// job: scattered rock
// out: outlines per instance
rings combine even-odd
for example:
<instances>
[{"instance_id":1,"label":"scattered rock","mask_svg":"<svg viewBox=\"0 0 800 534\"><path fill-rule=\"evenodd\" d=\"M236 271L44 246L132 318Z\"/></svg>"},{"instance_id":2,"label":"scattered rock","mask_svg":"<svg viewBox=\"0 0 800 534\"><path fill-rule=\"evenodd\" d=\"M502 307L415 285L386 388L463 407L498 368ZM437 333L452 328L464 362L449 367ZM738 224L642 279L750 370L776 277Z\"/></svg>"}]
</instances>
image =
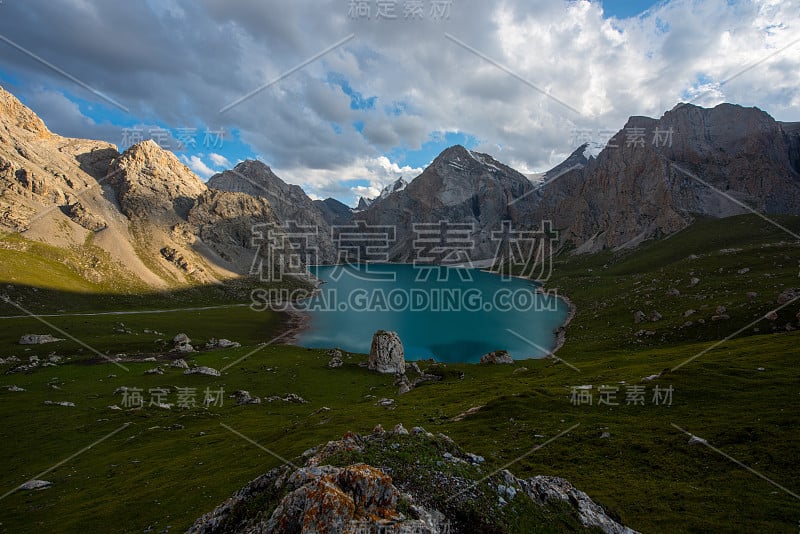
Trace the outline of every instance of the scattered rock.
<instances>
[{"instance_id":1,"label":"scattered rock","mask_svg":"<svg viewBox=\"0 0 800 534\"><path fill-rule=\"evenodd\" d=\"M200 374L202 375L219 377L221 375L220 371L209 367L203 366L198 366L185 370L183 374L186 375Z\"/></svg>"},{"instance_id":2,"label":"scattered rock","mask_svg":"<svg viewBox=\"0 0 800 534\"><path fill-rule=\"evenodd\" d=\"M191 341L189 337L184 333L178 333L173 339L174 346L173 350L174 352L187 353L195 352L195 350L190 343Z\"/></svg>"},{"instance_id":3,"label":"scattered rock","mask_svg":"<svg viewBox=\"0 0 800 534\"><path fill-rule=\"evenodd\" d=\"M173 360L170 364L170 367L181 369L189 369L189 365L188 364L184 359L175 359L177 360Z\"/></svg>"},{"instance_id":4,"label":"scattered rock","mask_svg":"<svg viewBox=\"0 0 800 534\"><path fill-rule=\"evenodd\" d=\"M231 341L226 339L220 339L212 338L205 344L205 348L209 350L218 349L236 348L241 347L241 343Z\"/></svg>"},{"instance_id":5,"label":"scattered rock","mask_svg":"<svg viewBox=\"0 0 800 534\"><path fill-rule=\"evenodd\" d=\"M742 275L748 273L750 270L751 269L746 267L741 269L740 269L736 272L740 275Z\"/></svg>"},{"instance_id":6,"label":"scattered rock","mask_svg":"<svg viewBox=\"0 0 800 534\"><path fill-rule=\"evenodd\" d=\"M694 287L698 284L700 283L700 279L696 277L692 277L690 280L689 287Z\"/></svg>"},{"instance_id":7,"label":"scattered rock","mask_svg":"<svg viewBox=\"0 0 800 534\"><path fill-rule=\"evenodd\" d=\"M401 424L403 423L399 423L393 428L393 432L394 434L403 435L408 435L409 433L407 429Z\"/></svg>"},{"instance_id":8,"label":"scattered rock","mask_svg":"<svg viewBox=\"0 0 800 534\"><path fill-rule=\"evenodd\" d=\"M328 367L332 369L341 367L343 364L343 354L341 350L337 349L330 350L327 354L331 357L328 363Z\"/></svg>"},{"instance_id":9,"label":"scattered rock","mask_svg":"<svg viewBox=\"0 0 800 534\"><path fill-rule=\"evenodd\" d=\"M659 312L654 310L651 314L650 318L652 322L656 322L661 320L663 317Z\"/></svg>"},{"instance_id":10,"label":"scattered rock","mask_svg":"<svg viewBox=\"0 0 800 534\"><path fill-rule=\"evenodd\" d=\"M470 462L471 463L475 465L483 464L485 462L485 458L483 456L477 455L470 453L466 452L465 454L468 458Z\"/></svg>"},{"instance_id":11,"label":"scattered rock","mask_svg":"<svg viewBox=\"0 0 800 534\"><path fill-rule=\"evenodd\" d=\"M15 385L8 385L10 386L6 386L7 391L12 392L22 392L27 391L23 388L21 388Z\"/></svg>"},{"instance_id":12,"label":"scattered rock","mask_svg":"<svg viewBox=\"0 0 800 534\"><path fill-rule=\"evenodd\" d=\"M372 433L375 434L383 434L385 431L381 424L377 424L373 429Z\"/></svg>"},{"instance_id":13,"label":"scattered rock","mask_svg":"<svg viewBox=\"0 0 800 534\"><path fill-rule=\"evenodd\" d=\"M716 315L721 315L726 313L727 312L727 308L726 307L722 305L718 305L716 309Z\"/></svg>"},{"instance_id":14,"label":"scattered rock","mask_svg":"<svg viewBox=\"0 0 800 534\"><path fill-rule=\"evenodd\" d=\"M147 375L163 375L164 373L163 369L159 368L161 367L157 367L145 371L144 374Z\"/></svg>"},{"instance_id":15,"label":"scattered rock","mask_svg":"<svg viewBox=\"0 0 800 534\"><path fill-rule=\"evenodd\" d=\"M765 315L766 320L773 321L773 322L777 320L778 319L778 315L777 312L773 311L772 311Z\"/></svg>"},{"instance_id":16,"label":"scattered rock","mask_svg":"<svg viewBox=\"0 0 800 534\"><path fill-rule=\"evenodd\" d=\"M298 395L293 393L288 393L285 397L275 396L266 397L264 400L267 402L274 402L279 401L292 403L299 404L306 404L309 402Z\"/></svg>"},{"instance_id":17,"label":"scattered rock","mask_svg":"<svg viewBox=\"0 0 800 534\"><path fill-rule=\"evenodd\" d=\"M518 367L520 368L516 368L513 372L513 374L521 373L529 370L528 369L527 367Z\"/></svg>"},{"instance_id":18,"label":"scattered rock","mask_svg":"<svg viewBox=\"0 0 800 534\"><path fill-rule=\"evenodd\" d=\"M248 391L244 390L238 390L231 396L235 398L237 407L238 406L250 404L260 404L262 400L258 397L252 397Z\"/></svg>"},{"instance_id":19,"label":"scattered rock","mask_svg":"<svg viewBox=\"0 0 800 534\"><path fill-rule=\"evenodd\" d=\"M669 296L676 297L681 295L679 294L681 294L679 290L675 288L671 288L665 293Z\"/></svg>"},{"instance_id":20,"label":"scattered rock","mask_svg":"<svg viewBox=\"0 0 800 534\"><path fill-rule=\"evenodd\" d=\"M451 419L452 422L456 422L461 421L467 417L473 415L483 408L484 404L479 406L475 406L470 408L462 413L457 415Z\"/></svg>"},{"instance_id":21,"label":"scattered rock","mask_svg":"<svg viewBox=\"0 0 800 534\"><path fill-rule=\"evenodd\" d=\"M690 310L685 311L683 315L683 317L688 317L696 313L696 310L692 309L688 309Z\"/></svg>"},{"instance_id":22,"label":"scattered rock","mask_svg":"<svg viewBox=\"0 0 800 534\"><path fill-rule=\"evenodd\" d=\"M396 403L395 399L383 398L381 398L381 399L377 401L375 405L378 406L389 407L393 407Z\"/></svg>"},{"instance_id":23,"label":"scattered rock","mask_svg":"<svg viewBox=\"0 0 800 534\"><path fill-rule=\"evenodd\" d=\"M75 407L75 405L73 402L65 401L44 401L45 406L46 405L54 405L65 407Z\"/></svg>"},{"instance_id":24,"label":"scattered rock","mask_svg":"<svg viewBox=\"0 0 800 534\"><path fill-rule=\"evenodd\" d=\"M16 489L21 490L41 490L46 489L52 486L52 482L48 481L40 480L30 480L21 485Z\"/></svg>"},{"instance_id":25,"label":"scattered rock","mask_svg":"<svg viewBox=\"0 0 800 534\"><path fill-rule=\"evenodd\" d=\"M800 297L800 289L793 288L789 288L780 293L777 298L777 304L781 305L785 304Z\"/></svg>"},{"instance_id":26,"label":"scattered rock","mask_svg":"<svg viewBox=\"0 0 800 534\"><path fill-rule=\"evenodd\" d=\"M398 395L402 395L409 392L414 388L414 383L413 385L405 374L398 374L396 380L395 385L399 386Z\"/></svg>"},{"instance_id":27,"label":"scattered rock","mask_svg":"<svg viewBox=\"0 0 800 534\"><path fill-rule=\"evenodd\" d=\"M730 316L727 314L723 314L719 315L715 315L711 317L712 322L716 322L730 319Z\"/></svg>"},{"instance_id":28,"label":"scattered rock","mask_svg":"<svg viewBox=\"0 0 800 534\"><path fill-rule=\"evenodd\" d=\"M753 291L745 293L747 294L745 295L752 300L758 297L758 293L756 292L751 292Z\"/></svg>"},{"instance_id":29,"label":"scattered rock","mask_svg":"<svg viewBox=\"0 0 800 534\"><path fill-rule=\"evenodd\" d=\"M646 320L646 316L643 311L639 310L634 313L634 321L637 325L638 324Z\"/></svg>"},{"instance_id":30,"label":"scattered rock","mask_svg":"<svg viewBox=\"0 0 800 534\"><path fill-rule=\"evenodd\" d=\"M611 436L612 435L608 432L606 431L601 433L600 439L609 439Z\"/></svg>"},{"instance_id":31,"label":"scattered rock","mask_svg":"<svg viewBox=\"0 0 800 534\"><path fill-rule=\"evenodd\" d=\"M498 350L483 355L480 359L480 364L512 364L515 362L510 355L506 350Z\"/></svg>"},{"instance_id":32,"label":"scattered rock","mask_svg":"<svg viewBox=\"0 0 800 534\"><path fill-rule=\"evenodd\" d=\"M692 435L688 441L689 446L690 445L703 444L707 444L707 440L704 439L694 435Z\"/></svg>"},{"instance_id":33,"label":"scattered rock","mask_svg":"<svg viewBox=\"0 0 800 534\"><path fill-rule=\"evenodd\" d=\"M630 534L636 532L631 529L620 524L607 515L603 508L592 501L587 494L577 489L568 481L561 478L549 476L538 476L519 481L523 492L534 501L543 504L549 501L554 501L568 503L575 508L581 523L588 528L594 527L603 531L608 534Z\"/></svg>"},{"instance_id":34,"label":"scattered rock","mask_svg":"<svg viewBox=\"0 0 800 534\"><path fill-rule=\"evenodd\" d=\"M651 330L642 330L644 329L637 331L635 334L636 337L649 336L653 336L657 333L656 332Z\"/></svg>"},{"instance_id":35,"label":"scattered rock","mask_svg":"<svg viewBox=\"0 0 800 534\"><path fill-rule=\"evenodd\" d=\"M56 338L49 334L27 334L22 336L21 336L18 343L21 345L31 345L52 343L57 342L64 341L64 339Z\"/></svg>"},{"instance_id":36,"label":"scattered rock","mask_svg":"<svg viewBox=\"0 0 800 534\"><path fill-rule=\"evenodd\" d=\"M395 374L405 372L405 366L404 351L402 343L397 333L389 331L379 330L374 334L369 356L369 369L384 374Z\"/></svg>"}]
</instances>

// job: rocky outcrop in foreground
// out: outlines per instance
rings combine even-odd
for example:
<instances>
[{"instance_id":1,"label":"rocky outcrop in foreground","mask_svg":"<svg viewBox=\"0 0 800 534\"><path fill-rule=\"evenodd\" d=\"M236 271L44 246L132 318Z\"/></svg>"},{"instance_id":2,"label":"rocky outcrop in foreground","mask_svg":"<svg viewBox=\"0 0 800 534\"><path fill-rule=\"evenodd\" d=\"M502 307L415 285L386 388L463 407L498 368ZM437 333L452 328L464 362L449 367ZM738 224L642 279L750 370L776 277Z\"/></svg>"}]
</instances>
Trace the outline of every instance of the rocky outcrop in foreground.
<instances>
[{"instance_id":1,"label":"rocky outcrop in foreground","mask_svg":"<svg viewBox=\"0 0 800 534\"><path fill-rule=\"evenodd\" d=\"M388 433L380 425L367 437L348 432L342 439L308 450L295 462L274 469L250 482L214 510L198 519L188 532L193 534L250 533L284 533L417 532L421 533L466 532L526 532L532 528L559 531L600 531L608 533L635 533L609 515L603 508L564 479L546 476L519 479L506 470L495 472L485 465L482 457L462 451L444 434L434 435L417 426L408 432L401 424Z\"/></svg>"}]
</instances>

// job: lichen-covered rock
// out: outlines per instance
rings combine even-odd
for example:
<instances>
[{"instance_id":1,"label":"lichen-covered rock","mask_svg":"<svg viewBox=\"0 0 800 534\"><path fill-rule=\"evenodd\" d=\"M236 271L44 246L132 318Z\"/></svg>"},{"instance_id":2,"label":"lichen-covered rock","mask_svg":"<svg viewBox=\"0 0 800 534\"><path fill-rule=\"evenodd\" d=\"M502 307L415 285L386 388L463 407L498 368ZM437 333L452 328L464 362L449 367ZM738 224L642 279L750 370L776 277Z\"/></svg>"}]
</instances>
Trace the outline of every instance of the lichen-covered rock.
<instances>
[{"instance_id":1,"label":"lichen-covered rock","mask_svg":"<svg viewBox=\"0 0 800 534\"><path fill-rule=\"evenodd\" d=\"M405 366L404 351L402 343L397 333L389 331L379 330L374 334L369 356L369 369L385 374L400 374L405 372Z\"/></svg>"},{"instance_id":2,"label":"lichen-covered rock","mask_svg":"<svg viewBox=\"0 0 800 534\"><path fill-rule=\"evenodd\" d=\"M635 533L609 516L603 508L564 479L542 475L521 481L508 471L486 473L483 457L462 451L445 434L434 435L418 427L411 433L400 431L386 432L380 427L365 437L349 432L341 439L310 449L295 463L287 463L255 479L214 510L198 519L189 530L189 534L267 533L300 533L413 532L430 534L465 532L503 532L501 524L527 513L550 518L554 530L599 530L611 534L630 534ZM413 455L418 461L408 462L409 455ZM550 525L541 524L543 532Z\"/></svg>"}]
</instances>

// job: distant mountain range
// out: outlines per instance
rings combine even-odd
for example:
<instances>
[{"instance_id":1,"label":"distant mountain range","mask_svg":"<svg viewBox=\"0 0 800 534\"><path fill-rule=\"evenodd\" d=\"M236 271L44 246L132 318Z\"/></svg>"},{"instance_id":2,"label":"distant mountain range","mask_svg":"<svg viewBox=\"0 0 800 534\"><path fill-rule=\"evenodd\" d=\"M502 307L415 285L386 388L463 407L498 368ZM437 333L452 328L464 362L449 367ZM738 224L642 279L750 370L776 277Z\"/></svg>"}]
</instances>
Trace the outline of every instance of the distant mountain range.
<instances>
[{"instance_id":1,"label":"distant mountain range","mask_svg":"<svg viewBox=\"0 0 800 534\"><path fill-rule=\"evenodd\" d=\"M558 247L580 253L634 246L648 239L664 237L684 228L698 216L725 217L753 209L765 214L800 214L800 123L780 123L759 109L723 104L710 109L680 104L658 119L633 116L597 157L587 156L586 144L534 181L491 157L459 146L447 148L420 175L408 182L401 178L385 188L377 199L361 199L355 210L333 199L312 201L299 186L286 184L261 161L246 161L204 182L173 155L147 140L121 153L108 142L64 138L50 132L37 115L0 87L0 229L61 248L83 247L88 241L152 288L197 283L211 283L254 272L253 267L264 262L283 263L299 247L292 235L305 234L300 248L312 262L337 262L336 227L346 225L394 226L397 232L388 252L392 261L412 261L419 256L414 241L420 229L443 223L456 226L470 244L470 260L492 259L497 246L495 236L505 223L516 229L536 229L547 219L558 233ZM272 225L281 229L271 236L281 254L273 254L252 234L253 225ZM430 261L448 261L438 256Z\"/></svg>"}]
</instances>

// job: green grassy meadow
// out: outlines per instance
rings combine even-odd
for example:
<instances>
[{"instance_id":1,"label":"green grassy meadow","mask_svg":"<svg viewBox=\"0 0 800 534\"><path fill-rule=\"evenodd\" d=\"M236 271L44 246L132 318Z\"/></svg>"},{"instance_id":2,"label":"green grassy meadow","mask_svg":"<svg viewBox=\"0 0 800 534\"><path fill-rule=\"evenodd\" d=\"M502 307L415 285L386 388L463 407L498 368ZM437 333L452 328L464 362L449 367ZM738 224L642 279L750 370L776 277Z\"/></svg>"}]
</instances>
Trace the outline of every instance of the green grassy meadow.
<instances>
[{"instance_id":1,"label":"green grassy meadow","mask_svg":"<svg viewBox=\"0 0 800 534\"><path fill-rule=\"evenodd\" d=\"M327 352L270 342L287 328L286 316L248 309L245 281L231 287L197 288L158 294L145 293L133 283L86 282L79 268L50 249L10 237L0 252L0 292L32 312L58 314L38 322L10 304L0 304L0 317L0 359L63 356L60 364L0 377L0 452L4 460L0 505L0 532L180 532L254 477L348 431L368 433L378 422L388 429L398 423L447 434L465 450L484 456L490 468L507 467L517 476L550 475L565 477L627 525L642 532L797 532L800 518L800 481L800 359L799 300L786 305L775 320L758 319L777 307L779 294L800 284L800 243L754 215L718 220L704 220L675 235L631 251L558 257L546 286L570 297L578 309L558 356L578 370L552 359L519 361L512 365L420 365L445 378L398 397L393 377L374 374L361 366L367 355L346 354L344 367L329 370ZM183 331L200 347L211 336L241 342L241 348L198 352L185 357L191 363L225 370L221 377L187 376L168 366L172 336ZM166 389L166 402L177 403L179 387L196 390L195 406L111 410L110 405L122 406L121 386L143 390ZM299 394L308 404L278 402L239 406L227 395L246 389L254 396ZM63 332L79 340L27 347L16 344L21 334ZM689 445L683 429L707 440L710 445L772 481L764 480L706 445ZM34 476L54 483L42 491L11 491ZM576 405L571 397L580 385L592 385L592 404ZM633 384L645 386L644 403L626 404L626 393ZM222 405L202 406L205 389L225 392ZM670 404L653 403L654 387L673 391ZM619 389L610 403L598 404L600 385ZM781 217L779 223L800 233L800 217ZM76 315L112 311L139 311L128 315ZM459 421L452 419L473 406L481 409ZM377 405L381 398L397 399L393 408ZM47 401L74 401L74 407L43 404ZM634 312L643 311L648 320L635 325ZM146 311L207 307L214 308L153 313ZM119 359L125 370L93 352ZM712 320L723 305L728 319ZM161 364L164 375L143 374ZM509 528L527 531L524 519ZM17 393L2 386L13 384L26 390ZM665 371L660 377L643 383L641 379ZM648 318L656 310L663 317L657 322ZM4 373L19 364L4 364L0 369ZM140 361L154 355L158 363Z\"/></svg>"}]
</instances>

